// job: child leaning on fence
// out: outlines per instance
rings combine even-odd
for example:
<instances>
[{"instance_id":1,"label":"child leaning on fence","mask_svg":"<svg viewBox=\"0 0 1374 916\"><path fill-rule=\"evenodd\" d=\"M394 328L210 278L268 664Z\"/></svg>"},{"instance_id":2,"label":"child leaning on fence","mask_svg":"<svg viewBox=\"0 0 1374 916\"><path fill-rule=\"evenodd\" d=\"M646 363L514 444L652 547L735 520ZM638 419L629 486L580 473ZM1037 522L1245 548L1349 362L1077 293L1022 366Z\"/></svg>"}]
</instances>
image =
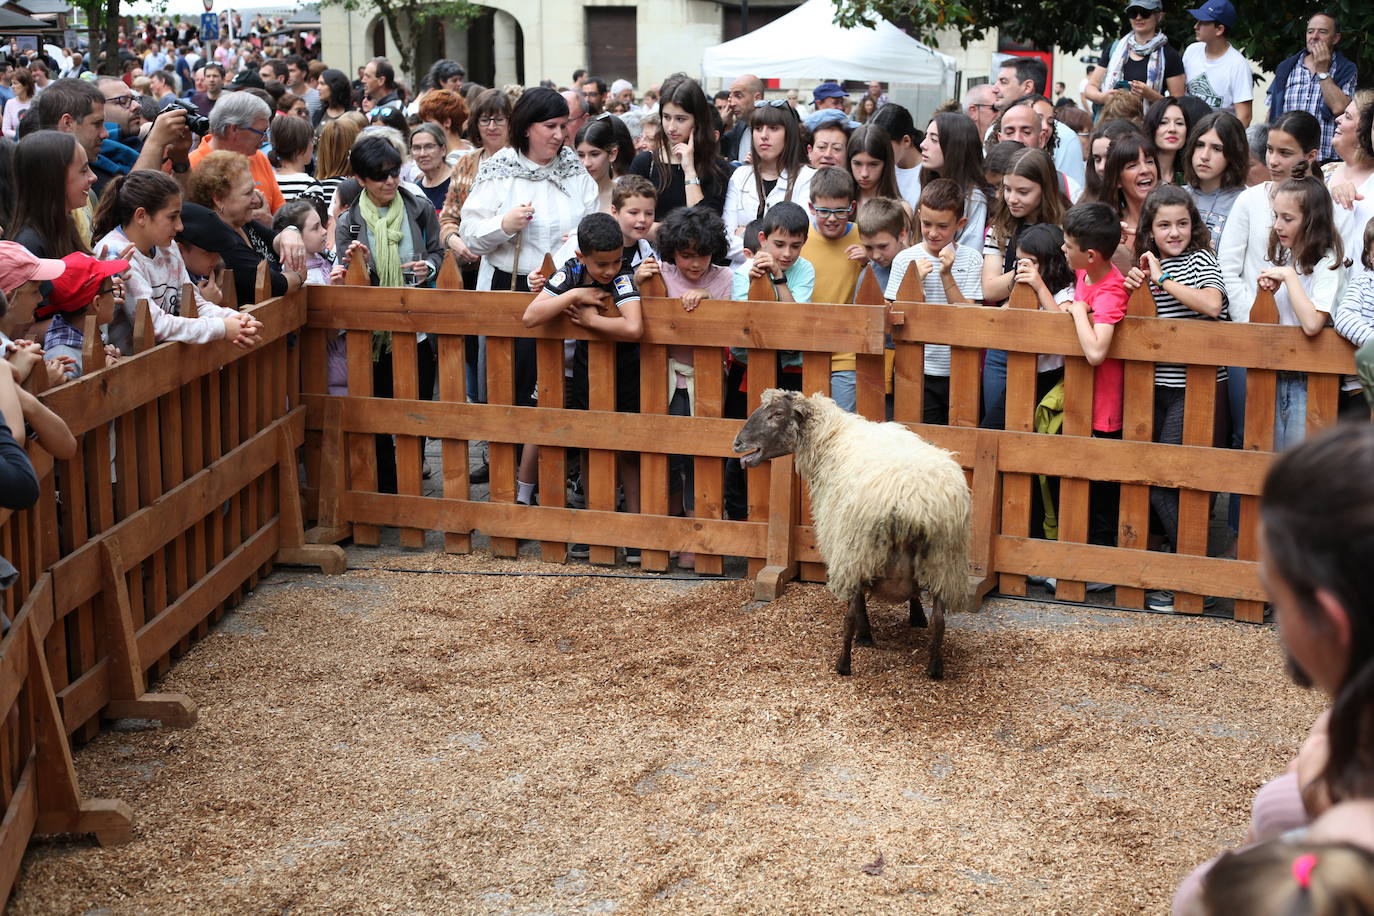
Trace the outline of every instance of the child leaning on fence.
<instances>
[{"instance_id":1,"label":"child leaning on fence","mask_svg":"<svg viewBox=\"0 0 1374 916\"><path fill-rule=\"evenodd\" d=\"M690 313L705 299L730 299L733 275L730 268L713 263L728 257L729 243L723 219L713 211L703 207L682 207L671 212L658 228L657 241L661 257L660 272L668 297L680 299L684 311ZM695 363L693 346L670 345L668 359L669 416L690 416L695 414ZM673 455L669 459L670 513L693 516L694 463L689 456ZM683 552L676 559L682 568L694 568L694 554ZM722 372L721 360L717 357L701 369L706 372Z\"/></svg>"},{"instance_id":2,"label":"child leaning on fence","mask_svg":"<svg viewBox=\"0 0 1374 916\"><path fill-rule=\"evenodd\" d=\"M639 361L637 341L644 331L639 292L630 269L623 263L623 230L612 215L594 212L582 218L577 227L579 246L576 256L563 264L547 281L526 308L522 319L525 327L536 327L563 316L579 327L616 341L615 403L617 412L639 412ZM588 405L588 342L579 340L575 348L573 376L565 391L565 407L584 410ZM621 452L618 456L627 512L639 512L638 457ZM528 504L533 500L534 474L526 478L524 462L517 483L517 500Z\"/></svg>"},{"instance_id":3,"label":"child leaning on fence","mask_svg":"<svg viewBox=\"0 0 1374 916\"><path fill-rule=\"evenodd\" d=\"M1175 185L1164 185L1149 193L1143 205L1135 246L1136 263L1124 280L1128 292L1147 286L1153 298L1157 318L1229 320L1225 284L1220 265L1210 243L1210 233L1191 194ZM1187 369L1182 364L1157 363L1154 375L1154 441L1182 445ZM1177 542L1178 514L1178 491L1170 488L1151 488L1151 503L1171 545ZM1225 385L1226 368L1217 368L1216 386Z\"/></svg>"},{"instance_id":4,"label":"child leaning on fence","mask_svg":"<svg viewBox=\"0 0 1374 916\"><path fill-rule=\"evenodd\" d=\"M1307 336L1316 336L1327 326L1344 293L1348 263L1341 238L1335 224L1332 201L1321 179L1309 173L1306 162L1300 162L1278 189L1271 204L1274 216L1266 258L1272 266L1259 272L1258 286L1273 292L1280 325L1300 326ZM1304 373L1279 371L1277 382L1273 449L1282 450L1305 438L1307 417L1307 379ZM1341 386L1347 390L1358 390L1358 382L1351 377Z\"/></svg>"},{"instance_id":5,"label":"child leaning on fence","mask_svg":"<svg viewBox=\"0 0 1374 916\"><path fill-rule=\"evenodd\" d=\"M52 316L42 344L48 358L65 358L67 379L73 379L83 374L84 333L87 316L94 310L98 325L108 325L113 319L117 304L122 301L122 292L116 290L115 276L128 270L129 262L120 259L100 260L82 252L74 252L62 259L68 268L53 283L46 304L38 310L40 317ZM119 354L115 348L105 343L102 336L100 346L104 348L107 363L115 363Z\"/></svg>"}]
</instances>

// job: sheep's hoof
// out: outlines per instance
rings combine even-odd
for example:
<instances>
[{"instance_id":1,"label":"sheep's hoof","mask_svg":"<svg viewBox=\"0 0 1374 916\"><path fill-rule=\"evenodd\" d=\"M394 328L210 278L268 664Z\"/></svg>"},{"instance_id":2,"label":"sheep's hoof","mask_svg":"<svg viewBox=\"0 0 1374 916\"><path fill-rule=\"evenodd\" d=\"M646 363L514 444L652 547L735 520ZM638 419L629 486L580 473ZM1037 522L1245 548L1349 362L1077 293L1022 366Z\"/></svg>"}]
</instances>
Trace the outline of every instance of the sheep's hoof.
<instances>
[{"instance_id":1,"label":"sheep's hoof","mask_svg":"<svg viewBox=\"0 0 1374 916\"><path fill-rule=\"evenodd\" d=\"M848 660L842 659L836 663L835 670L836 674L842 676L849 676L851 673L851 666Z\"/></svg>"},{"instance_id":2,"label":"sheep's hoof","mask_svg":"<svg viewBox=\"0 0 1374 916\"><path fill-rule=\"evenodd\" d=\"M910 600L909 626L913 628L926 628L929 624L923 607L919 598Z\"/></svg>"},{"instance_id":3,"label":"sheep's hoof","mask_svg":"<svg viewBox=\"0 0 1374 916\"><path fill-rule=\"evenodd\" d=\"M928 666L928 678L934 680L943 680L944 672L942 659L931 659Z\"/></svg>"},{"instance_id":4,"label":"sheep's hoof","mask_svg":"<svg viewBox=\"0 0 1374 916\"><path fill-rule=\"evenodd\" d=\"M854 641L855 645L862 647L876 647L876 642L871 633L856 635Z\"/></svg>"}]
</instances>

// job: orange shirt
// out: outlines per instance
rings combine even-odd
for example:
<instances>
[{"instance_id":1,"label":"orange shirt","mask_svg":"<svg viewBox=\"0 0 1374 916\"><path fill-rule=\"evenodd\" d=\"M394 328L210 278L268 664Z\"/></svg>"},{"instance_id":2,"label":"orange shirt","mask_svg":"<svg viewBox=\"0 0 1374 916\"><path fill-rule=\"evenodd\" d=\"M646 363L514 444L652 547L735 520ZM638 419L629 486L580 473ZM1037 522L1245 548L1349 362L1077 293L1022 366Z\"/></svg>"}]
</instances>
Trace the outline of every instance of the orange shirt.
<instances>
[{"instance_id":1,"label":"orange shirt","mask_svg":"<svg viewBox=\"0 0 1374 916\"><path fill-rule=\"evenodd\" d=\"M256 150L249 159L251 172L257 189L261 191L270 210L274 213L284 205L285 201L276 179L274 171L266 156L261 150ZM205 157L212 151L208 138L189 153L188 160L192 169L196 168Z\"/></svg>"}]
</instances>

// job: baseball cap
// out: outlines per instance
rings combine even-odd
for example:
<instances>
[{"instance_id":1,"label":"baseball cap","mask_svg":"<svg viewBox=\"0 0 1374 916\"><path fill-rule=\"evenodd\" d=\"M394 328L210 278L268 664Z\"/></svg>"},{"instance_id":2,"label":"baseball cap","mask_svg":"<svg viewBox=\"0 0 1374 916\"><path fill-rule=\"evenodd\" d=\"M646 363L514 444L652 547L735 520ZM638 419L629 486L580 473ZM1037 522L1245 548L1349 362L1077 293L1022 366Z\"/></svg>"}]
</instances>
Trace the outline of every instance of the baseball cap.
<instances>
[{"instance_id":1,"label":"baseball cap","mask_svg":"<svg viewBox=\"0 0 1374 916\"><path fill-rule=\"evenodd\" d=\"M206 207L187 201L182 204L182 229L177 235L177 240L209 251L221 253L231 250L239 241L237 236L218 215Z\"/></svg>"},{"instance_id":2,"label":"baseball cap","mask_svg":"<svg viewBox=\"0 0 1374 916\"><path fill-rule=\"evenodd\" d=\"M7 295L32 280L51 281L62 275L67 265L61 260L39 258L23 246L15 242L0 241L0 291Z\"/></svg>"},{"instance_id":3,"label":"baseball cap","mask_svg":"<svg viewBox=\"0 0 1374 916\"><path fill-rule=\"evenodd\" d=\"M823 99L848 97L848 93L837 83L833 81L828 81L820 84L813 91L813 100L818 102Z\"/></svg>"},{"instance_id":4,"label":"baseball cap","mask_svg":"<svg viewBox=\"0 0 1374 916\"><path fill-rule=\"evenodd\" d=\"M129 270L129 261L120 259L102 260L81 252L74 252L61 259L66 268L62 274L54 279L46 303L35 310L36 318L46 318L57 312L70 313L89 306L98 293L102 281L111 276Z\"/></svg>"},{"instance_id":5,"label":"baseball cap","mask_svg":"<svg viewBox=\"0 0 1374 916\"><path fill-rule=\"evenodd\" d=\"M814 133L822 125L837 123L852 132L862 125L852 120L840 109L825 109L815 112L806 118L803 122L808 129Z\"/></svg>"},{"instance_id":6,"label":"baseball cap","mask_svg":"<svg viewBox=\"0 0 1374 916\"><path fill-rule=\"evenodd\" d=\"M250 88L265 89L265 84L262 79L257 70L251 68L242 71L237 74L230 85L230 89L235 90L240 90Z\"/></svg>"},{"instance_id":7,"label":"baseball cap","mask_svg":"<svg viewBox=\"0 0 1374 916\"><path fill-rule=\"evenodd\" d=\"M1235 27L1237 20L1237 13L1230 0L1208 0L1203 6L1187 11L1197 20L1203 22L1216 22L1224 25L1229 29Z\"/></svg>"},{"instance_id":8,"label":"baseball cap","mask_svg":"<svg viewBox=\"0 0 1374 916\"><path fill-rule=\"evenodd\" d=\"M1147 11L1158 11L1162 10L1162 4L1161 0L1129 0L1125 5L1126 10L1134 8L1143 9Z\"/></svg>"}]
</instances>

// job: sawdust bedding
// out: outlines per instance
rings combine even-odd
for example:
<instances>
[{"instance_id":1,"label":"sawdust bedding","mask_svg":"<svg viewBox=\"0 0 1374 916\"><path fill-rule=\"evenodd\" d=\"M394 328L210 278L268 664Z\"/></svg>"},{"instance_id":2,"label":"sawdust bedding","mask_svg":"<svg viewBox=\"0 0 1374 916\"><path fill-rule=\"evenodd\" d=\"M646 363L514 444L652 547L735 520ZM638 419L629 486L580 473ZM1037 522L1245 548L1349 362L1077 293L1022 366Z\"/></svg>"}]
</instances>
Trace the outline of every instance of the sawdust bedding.
<instances>
[{"instance_id":1,"label":"sawdust bedding","mask_svg":"<svg viewBox=\"0 0 1374 916\"><path fill-rule=\"evenodd\" d=\"M944 683L924 678L925 639L896 608L874 607L875 649L856 649L853 678L833 675L841 609L821 586L794 586L773 605L752 604L750 583L421 575L364 570L338 578L278 572L156 686L191 695L202 709L190 730L109 729L76 755L87 796L124 798L137 813L134 842L105 850L83 840L40 841L29 849L11 906L12 913L894 913L1161 913L1187 868L1242 838L1252 791L1283 768L1321 704L1286 681L1272 628L993 600L978 614L951 617ZM411 555L403 565L474 571L571 571L527 561Z\"/></svg>"}]
</instances>

